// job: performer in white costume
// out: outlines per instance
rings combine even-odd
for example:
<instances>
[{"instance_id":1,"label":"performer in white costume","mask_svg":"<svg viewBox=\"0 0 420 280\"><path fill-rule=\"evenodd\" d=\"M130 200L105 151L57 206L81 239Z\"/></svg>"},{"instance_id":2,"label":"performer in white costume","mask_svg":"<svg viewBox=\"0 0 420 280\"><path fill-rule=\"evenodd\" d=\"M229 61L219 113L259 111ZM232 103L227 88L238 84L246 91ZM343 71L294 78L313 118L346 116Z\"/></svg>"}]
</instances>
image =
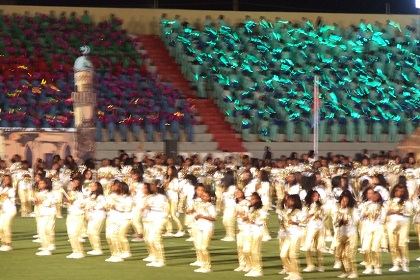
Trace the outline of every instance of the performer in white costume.
<instances>
[{"instance_id":1,"label":"performer in white costume","mask_svg":"<svg viewBox=\"0 0 420 280\"><path fill-rule=\"evenodd\" d=\"M0 248L0 251L12 251L12 225L14 218L16 215L16 209L15 200L16 194L15 190L12 185L12 179L10 175L5 175L2 180L0 187L0 239L2 244Z\"/></svg>"}]
</instances>

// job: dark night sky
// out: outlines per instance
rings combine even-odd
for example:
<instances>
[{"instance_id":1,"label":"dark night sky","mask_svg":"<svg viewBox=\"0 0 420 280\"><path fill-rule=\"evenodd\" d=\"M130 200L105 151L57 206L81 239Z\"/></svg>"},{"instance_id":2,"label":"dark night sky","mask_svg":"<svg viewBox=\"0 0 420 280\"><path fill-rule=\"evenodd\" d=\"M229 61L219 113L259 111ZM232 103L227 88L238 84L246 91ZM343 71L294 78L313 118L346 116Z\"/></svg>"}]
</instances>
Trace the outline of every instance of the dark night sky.
<instances>
[{"instance_id":1,"label":"dark night sky","mask_svg":"<svg viewBox=\"0 0 420 280\"><path fill-rule=\"evenodd\" d=\"M415 0L311 0L264 0L260 1L252 0L237 0L239 3L239 9L245 11L262 11L317 12L350 13L367 13L382 14L386 13L386 3L389 3L391 14L417 14L418 10L415 7ZM19 5L73 6L102 7L132 7L149 8L153 7L154 3L157 3L159 8L186 9L221 10L232 10L232 0L121 0L117 1L113 0L103 0L101 1L95 0L16 0L15 3Z\"/></svg>"}]
</instances>

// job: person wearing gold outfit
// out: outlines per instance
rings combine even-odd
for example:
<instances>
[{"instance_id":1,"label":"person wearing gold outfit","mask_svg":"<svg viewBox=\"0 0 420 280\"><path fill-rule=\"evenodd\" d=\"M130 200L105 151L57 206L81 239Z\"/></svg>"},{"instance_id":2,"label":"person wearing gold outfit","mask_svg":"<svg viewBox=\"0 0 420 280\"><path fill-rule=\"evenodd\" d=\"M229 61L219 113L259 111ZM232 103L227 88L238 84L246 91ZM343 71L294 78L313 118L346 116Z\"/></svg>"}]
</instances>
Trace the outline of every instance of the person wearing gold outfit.
<instances>
[{"instance_id":1,"label":"person wearing gold outfit","mask_svg":"<svg viewBox=\"0 0 420 280\"><path fill-rule=\"evenodd\" d=\"M2 243L0 251L11 251L12 249L11 242L12 244L12 224L17 211L16 209L15 200L16 192L12 185L12 179L10 175L5 175L2 180L0 187L0 239Z\"/></svg>"},{"instance_id":2,"label":"person wearing gold outfit","mask_svg":"<svg viewBox=\"0 0 420 280\"><path fill-rule=\"evenodd\" d=\"M29 217L29 216L31 212L31 202L32 192L33 180L30 174L26 173L22 175L22 179L18 181L17 186L19 199L21 204L21 210L20 208L21 216L22 217Z\"/></svg>"},{"instance_id":3,"label":"person wearing gold outfit","mask_svg":"<svg viewBox=\"0 0 420 280\"><path fill-rule=\"evenodd\" d=\"M214 206L212 205L210 193L205 190L203 190L201 194L201 202L195 211L195 215L194 219L196 220L196 231L194 239L195 239L194 245L199 257L201 263L201 267L194 270L194 272L203 273L207 273L211 272L211 268L210 255L208 249L211 238L213 234L214 227L214 223L216 219L216 211Z\"/></svg>"},{"instance_id":4,"label":"person wearing gold outfit","mask_svg":"<svg viewBox=\"0 0 420 280\"><path fill-rule=\"evenodd\" d=\"M332 220L336 214L339 209L337 205L339 198L343 191L342 176L334 176L331 180L332 189L329 195L329 197L325 205L325 208L329 214ZM342 269L342 264L336 250L338 241L338 227L332 222L333 232L333 236L331 242L330 249L330 253L334 254L335 259L333 267L335 269Z\"/></svg>"},{"instance_id":5,"label":"person wearing gold outfit","mask_svg":"<svg viewBox=\"0 0 420 280\"><path fill-rule=\"evenodd\" d=\"M86 205L87 211L87 222L88 220L87 229L87 233L92 249L92 250L87 252L88 255L102 255L101 243L100 234L103 228L104 223L106 216L105 208L106 206L106 201L104 195L104 191L102 185L98 182L94 182L91 188L91 193Z\"/></svg>"},{"instance_id":6,"label":"person wearing gold outfit","mask_svg":"<svg viewBox=\"0 0 420 280\"><path fill-rule=\"evenodd\" d=\"M141 207L139 210L140 211L142 226L142 230L143 234L142 238L144 241L148 255L147 257L142 260L145 261L153 261L154 259L153 253L151 248L151 244L148 243L149 233L151 225L150 215L150 210L145 208L149 205L149 200L152 196L152 189L150 184L148 183L142 183L143 188L141 190L143 196ZM136 207L140 207L140 205L136 205ZM137 192L140 192L140 190L137 190Z\"/></svg>"},{"instance_id":7,"label":"person wearing gold outfit","mask_svg":"<svg viewBox=\"0 0 420 280\"><path fill-rule=\"evenodd\" d=\"M221 179L223 178L224 174L226 171L224 162L220 162L216 171L213 177L215 188L216 209L216 210L219 214L222 210L223 201L222 199L223 191L223 187L221 183Z\"/></svg>"},{"instance_id":8,"label":"person wearing gold outfit","mask_svg":"<svg viewBox=\"0 0 420 280\"><path fill-rule=\"evenodd\" d=\"M382 266L380 253L381 247L381 242L384 232L384 225L386 217L386 211L383 205L383 200L379 192L374 191L373 188L367 188L364 192L362 196L365 200L360 208L361 232L361 253L364 254L365 269L362 274L371 274L373 273L378 275L382 274L381 266Z\"/></svg>"},{"instance_id":9,"label":"person wearing gold outfit","mask_svg":"<svg viewBox=\"0 0 420 280\"><path fill-rule=\"evenodd\" d=\"M235 193L236 203L235 212L236 210L237 229L237 233L236 237L237 245L238 257L239 265L234 271L240 271L249 272L251 264L250 259L246 257L246 255L243 250L245 242L248 227L246 222L244 220L249 210L250 202L249 200L245 199L244 191L239 189Z\"/></svg>"},{"instance_id":10,"label":"person wearing gold outfit","mask_svg":"<svg viewBox=\"0 0 420 280\"><path fill-rule=\"evenodd\" d=\"M270 199L270 189L269 172L265 170L259 170L257 183L255 187L255 191L259 194L262 200L263 206L263 208L267 213L271 206ZM267 218L266 222L263 227L264 228L264 232L263 241L265 242L271 240L271 237L268 229Z\"/></svg>"},{"instance_id":11,"label":"person wearing gold outfit","mask_svg":"<svg viewBox=\"0 0 420 280\"><path fill-rule=\"evenodd\" d=\"M119 170L111 165L111 161L109 159L105 159L102 161L102 165L97 171L97 173L98 179L102 186L103 186L105 195L107 195L111 193L111 189L113 185L113 181L115 177L119 175Z\"/></svg>"},{"instance_id":12,"label":"person wearing gold outfit","mask_svg":"<svg viewBox=\"0 0 420 280\"><path fill-rule=\"evenodd\" d=\"M93 175L93 171L85 166L86 165L82 165L78 167L81 172L82 170L81 182L82 188L81 186L81 191L85 199L89 198L91 194L91 189L94 183L95 183ZM88 213L85 213L85 217L82 229L81 240L82 242L83 238L88 237L87 232L87 228L88 222L86 218L87 214Z\"/></svg>"},{"instance_id":13,"label":"person wearing gold outfit","mask_svg":"<svg viewBox=\"0 0 420 280\"><path fill-rule=\"evenodd\" d=\"M87 198L90 194L92 185L96 182L93 179L93 174L92 170L88 169L85 169L82 174L82 192Z\"/></svg>"},{"instance_id":14,"label":"person wearing gold outfit","mask_svg":"<svg viewBox=\"0 0 420 280\"><path fill-rule=\"evenodd\" d=\"M311 272L315 270L315 265L312 256L312 251L315 250L317 258L318 271L323 273L325 269L324 267L322 251L325 245L325 223L326 215L324 211L323 206L319 192L315 190L310 190L306 196L305 200L306 204L304 211L304 223L307 229L305 237L303 247L305 252L307 267L302 271L307 272Z\"/></svg>"},{"instance_id":15,"label":"person wearing gold outfit","mask_svg":"<svg viewBox=\"0 0 420 280\"><path fill-rule=\"evenodd\" d=\"M147 208L150 204L150 200L153 199L153 194L151 186L151 185L152 184L144 182L143 185L142 191L143 195L143 206L140 210L141 214L141 220L143 224L142 226L143 232L143 237L148 255L147 257L142 260L151 262L155 260L153 253L154 253L152 249L152 244L149 243L149 233L151 229L152 219L151 220L150 209Z\"/></svg>"},{"instance_id":16,"label":"person wearing gold outfit","mask_svg":"<svg viewBox=\"0 0 420 280\"><path fill-rule=\"evenodd\" d=\"M117 208L119 201L123 191L121 181L115 180L111 188L111 192L106 198L106 209L108 210L107 214L106 223L106 238L110 249L111 257L104 261L111 262L120 262L125 261L121 257L121 253L122 249L120 240L119 239L119 225L120 214Z\"/></svg>"},{"instance_id":17,"label":"person wearing gold outfit","mask_svg":"<svg viewBox=\"0 0 420 280\"><path fill-rule=\"evenodd\" d=\"M166 229L167 235L170 236L180 237L185 235L182 224L179 219L177 214L178 208L179 195L180 187L178 177L178 172L175 166L170 166L167 170L167 178L164 183L164 187L168 197L170 209L170 219L167 220ZM177 227L177 232L174 234L171 233L173 228L171 219L173 220Z\"/></svg>"},{"instance_id":18,"label":"person wearing gold outfit","mask_svg":"<svg viewBox=\"0 0 420 280\"><path fill-rule=\"evenodd\" d=\"M121 194L117 202L116 209L118 212L119 219L118 217L118 239L121 245L121 250L120 256L123 260L132 256L128 239L127 238L127 234L131 224L133 213L132 213L134 202L131 196L130 197L130 192L128 184L124 182L120 182L122 190Z\"/></svg>"},{"instance_id":19,"label":"person wearing gold outfit","mask_svg":"<svg viewBox=\"0 0 420 280\"><path fill-rule=\"evenodd\" d=\"M243 247L243 251L245 258L249 260L249 270L244 276L251 277L258 277L263 276L262 257L261 249L262 245L262 241L264 233L263 227L266 221L267 217L267 212L263 208L263 206L261 198L257 192L254 192L250 198L250 206L246 214L242 219L246 224L247 229L245 231L246 235Z\"/></svg>"},{"instance_id":20,"label":"person wearing gold outfit","mask_svg":"<svg viewBox=\"0 0 420 280\"><path fill-rule=\"evenodd\" d=\"M379 192L381 196L383 201L387 203L389 201L390 195L389 189L389 185L383 174L379 173L372 177L372 181L371 182L373 186L375 192ZM387 227L386 226L382 228L384 231L382 235L381 243L380 247L382 252L388 252L388 239L386 229L387 231Z\"/></svg>"},{"instance_id":21,"label":"person wearing gold outfit","mask_svg":"<svg viewBox=\"0 0 420 280\"><path fill-rule=\"evenodd\" d=\"M413 196L412 197L413 208L415 212L415 214L413 220L414 228L418 238L419 246L420 248L420 196L419 198L420 192L420 188L417 188L414 192ZM420 257L419 257L415 260L420 261Z\"/></svg>"},{"instance_id":22,"label":"person wearing gold outfit","mask_svg":"<svg viewBox=\"0 0 420 280\"><path fill-rule=\"evenodd\" d=\"M341 263L342 263L343 273L338 276L340 278L358 278L355 256L356 256L357 244L357 224L359 217L356 206L356 202L352 194L349 190L343 190L338 200L339 204L339 208L334 215L333 219L333 223L337 230L337 236L336 255Z\"/></svg>"},{"instance_id":23,"label":"person wearing gold outfit","mask_svg":"<svg viewBox=\"0 0 420 280\"><path fill-rule=\"evenodd\" d=\"M241 175L240 178L237 183L237 188L241 189L245 192L244 193L246 199L250 200L252 193L256 191L256 184L258 180L255 178L253 178L252 172L249 170L244 170Z\"/></svg>"},{"instance_id":24,"label":"person wearing gold outfit","mask_svg":"<svg viewBox=\"0 0 420 280\"><path fill-rule=\"evenodd\" d=\"M55 250L55 225L56 205L59 200L52 191L52 185L51 180L47 179L41 179L38 183L38 187L39 191L35 197L33 198L35 206L38 208L37 219L36 218L37 224L38 234L41 241L41 245L40 252L37 252L36 255L41 256L48 256L52 254L51 251Z\"/></svg>"},{"instance_id":25,"label":"person wearing gold outfit","mask_svg":"<svg viewBox=\"0 0 420 280\"><path fill-rule=\"evenodd\" d=\"M392 190L390 196L387 213L387 228L389 247L390 248L393 265L389 270L393 272L401 270L409 273L409 260L407 240L409 225L409 221L412 210L412 205L409 199L409 193L407 187L402 184L397 184Z\"/></svg>"},{"instance_id":26,"label":"person wearing gold outfit","mask_svg":"<svg viewBox=\"0 0 420 280\"><path fill-rule=\"evenodd\" d=\"M144 240L143 235L142 217L142 213L141 209L144 208L144 201L143 182L142 175L136 170L132 170L131 175L131 181L130 188L131 196L133 197L134 203L133 215L131 223L136 235L137 236L130 241L134 242L141 242Z\"/></svg>"},{"instance_id":27,"label":"person wearing gold outfit","mask_svg":"<svg viewBox=\"0 0 420 280\"><path fill-rule=\"evenodd\" d=\"M301 280L302 278L300 274L299 261L299 253L302 236L302 205L301 200L298 194L294 194L285 196L285 201L281 209L277 210L280 224L279 237L279 245L280 257L284 267L280 274L289 274L285 279L294 280Z\"/></svg>"},{"instance_id":28,"label":"person wearing gold outfit","mask_svg":"<svg viewBox=\"0 0 420 280\"><path fill-rule=\"evenodd\" d=\"M165 226L168 221L169 209L169 203L167 198L163 187L157 187L161 182L154 182L151 187L153 194L148 197L146 205L144 210L148 211L147 217L147 221L150 221L150 228L147 233L146 242L150 247L151 255L154 257L147 260L145 260L150 262L145 266L157 267L161 267L165 266L165 255L164 248L162 240L162 232Z\"/></svg>"},{"instance_id":29,"label":"person wearing gold outfit","mask_svg":"<svg viewBox=\"0 0 420 280\"><path fill-rule=\"evenodd\" d=\"M64 186L62 181L60 177L60 163L56 162L52 164L52 169L48 171L47 175L45 176L47 177L51 180L52 184L52 191L57 199L56 206L56 218L60 218L59 219L63 218L62 213L63 191L67 190L66 186Z\"/></svg>"},{"instance_id":30,"label":"person wearing gold outfit","mask_svg":"<svg viewBox=\"0 0 420 280\"><path fill-rule=\"evenodd\" d=\"M190 266L195 266L202 267L203 263L202 256L198 250L199 246L196 244L197 240L197 221L195 218L195 212L201 207L202 201L201 197L205 189L203 184L199 183L195 189L195 194L193 199L187 201L186 218L186 225L189 227L192 241L194 242L194 246L196 251L196 261L190 264Z\"/></svg>"},{"instance_id":31,"label":"person wearing gold outfit","mask_svg":"<svg viewBox=\"0 0 420 280\"><path fill-rule=\"evenodd\" d=\"M79 259L84 258L84 251L82 243L80 241L83 229L86 201L82 192L82 183L80 178L74 178L72 182L72 186L67 197L66 195L65 199L68 206L66 223L68 236L69 238L72 250L72 254L69 255L65 258L74 259Z\"/></svg>"},{"instance_id":32,"label":"person wearing gold outfit","mask_svg":"<svg viewBox=\"0 0 420 280\"><path fill-rule=\"evenodd\" d=\"M235 195L236 187L234 179L234 173L231 171L227 171L222 179L222 183L224 190L222 197L223 197L223 203L224 207L223 214L223 226L224 224L226 234L224 238L220 241L231 242L235 241L235 206L236 204L235 199Z\"/></svg>"},{"instance_id":33,"label":"person wearing gold outfit","mask_svg":"<svg viewBox=\"0 0 420 280\"><path fill-rule=\"evenodd\" d=\"M185 196L185 207L184 224L189 234L189 238L185 241L194 242L195 229L194 210L201 201L201 193L206 188L201 184L197 185L197 179L193 174L189 174L184 177L183 184L183 192Z\"/></svg>"},{"instance_id":34,"label":"person wearing gold outfit","mask_svg":"<svg viewBox=\"0 0 420 280\"><path fill-rule=\"evenodd\" d=\"M36 227L37 227L36 231L36 235L32 236L34 237L33 243L39 243L42 241L39 237L39 230L38 226L39 226L38 220L39 216L39 210L40 206L35 203L35 198L38 197L39 191L39 183L44 177L44 173L38 171L34 176L34 184L32 192L32 195L30 199L34 206L33 207L33 213L30 215L35 217Z\"/></svg>"}]
</instances>

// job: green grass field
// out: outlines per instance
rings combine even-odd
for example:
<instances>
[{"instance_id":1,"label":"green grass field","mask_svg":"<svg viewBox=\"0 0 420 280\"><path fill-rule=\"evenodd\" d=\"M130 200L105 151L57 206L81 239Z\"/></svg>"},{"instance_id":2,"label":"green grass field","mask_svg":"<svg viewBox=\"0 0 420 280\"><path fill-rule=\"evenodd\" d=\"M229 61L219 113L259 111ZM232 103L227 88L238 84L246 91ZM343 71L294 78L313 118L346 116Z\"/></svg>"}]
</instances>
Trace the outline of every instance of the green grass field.
<instances>
[{"instance_id":1,"label":"green grass field","mask_svg":"<svg viewBox=\"0 0 420 280\"><path fill-rule=\"evenodd\" d=\"M191 242L185 242L186 237L178 238L165 238L164 243L166 251L167 266L163 268L145 267L146 263L141 260L147 256L144 243L130 243L133 257L122 263L109 263L104 260L109 257L108 248L103 238L102 242L105 255L101 256L88 256L80 260L68 259L64 258L72 252L66 234L65 219L58 219L56 223L56 245L57 249L52 256L42 257L35 255L40 244L32 242L32 237L35 233L35 218L24 218L16 217L13 226L13 252L0 252L0 280L19 279L45 280L52 279L135 279L167 279L171 280L182 279L245 279L244 273L232 271L238 266L236 248L236 244L232 242L225 242L219 241L224 235L220 217L216 223L216 230L210 246L210 250L212 261L212 273L207 274L193 273L194 268L188 265L195 260L195 253ZM383 276L363 275L364 266L358 265L359 277L367 279L379 277L385 280L398 278L411 279L420 279L420 262L414 260L420 256L417 239L412 230L410 238L410 272L396 272L392 273L387 270L391 267L390 257L389 253L383 254ZM277 275L282 266L278 256L278 240L274 238L263 244L264 279L283 279L284 275ZM325 253L325 261L326 271L322 273L316 272L303 274L303 279L336 279L341 272L332 268L334 260L332 255ZM270 230L272 237L276 237L277 227L276 215L270 215ZM302 269L306 266L303 252L300 256ZM88 242L84 243L85 251L91 250ZM362 256L357 254L358 263L362 261Z\"/></svg>"}]
</instances>

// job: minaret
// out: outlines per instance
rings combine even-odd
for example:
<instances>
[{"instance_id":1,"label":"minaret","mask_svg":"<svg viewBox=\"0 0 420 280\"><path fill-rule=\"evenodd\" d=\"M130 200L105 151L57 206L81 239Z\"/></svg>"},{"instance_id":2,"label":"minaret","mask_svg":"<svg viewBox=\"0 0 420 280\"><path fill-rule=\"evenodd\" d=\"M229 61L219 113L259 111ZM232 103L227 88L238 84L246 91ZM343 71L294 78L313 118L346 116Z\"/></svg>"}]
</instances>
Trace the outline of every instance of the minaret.
<instances>
[{"instance_id":1,"label":"minaret","mask_svg":"<svg viewBox=\"0 0 420 280\"><path fill-rule=\"evenodd\" d=\"M95 158L95 143L96 133L95 129L96 115L95 116L96 108L96 96L93 90L94 69L92 64L88 57L90 50L88 46L81 47L82 56L77 58L74 64L74 80L75 86L72 95L76 133L76 140L75 155L77 159L83 161L89 158Z\"/></svg>"}]
</instances>

